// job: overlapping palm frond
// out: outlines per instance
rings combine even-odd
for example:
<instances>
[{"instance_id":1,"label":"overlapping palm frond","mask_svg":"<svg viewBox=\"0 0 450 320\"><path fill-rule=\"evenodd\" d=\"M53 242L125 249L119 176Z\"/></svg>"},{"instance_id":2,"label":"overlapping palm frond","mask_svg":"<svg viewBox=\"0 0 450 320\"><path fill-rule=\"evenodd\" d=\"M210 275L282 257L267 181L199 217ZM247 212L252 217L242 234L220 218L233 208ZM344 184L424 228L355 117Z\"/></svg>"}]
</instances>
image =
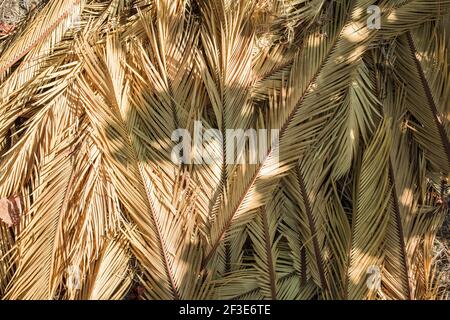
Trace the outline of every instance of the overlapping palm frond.
<instances>
[{"instance_id":1,"label":"overlapping palm frond","mask_svg":"<svg viewBox=\"0 0 450 320\"><path fill-rule=\"evenodd\" d=\"M450 162L449 127L449 90L450 0L353 0L349 1L303 0L268 1L264 0L50 0L0 42L0 201L20 204L19 208L0 206L0 216L12 215L9 225L0 220L0 296L5 299L124 299L137 287L143 299L437 299L441 293L434 270L433 239L448 209L446 198ZM268 148L259 150L259 163L231 163L236 152L230 147L228 130L267 130ZM187 153L193 162L177 163L173 153L180 141L177 129L194 136L212 132L219 144L204 140ZM381 9L381 29L368 27L368 7L375 5ZM199 161L198 155L215 159L210 165ZM278 131L278 140L270 136L271 130ZM249 161L248 147L242 155Z\"/></svg>"}]
</instances>

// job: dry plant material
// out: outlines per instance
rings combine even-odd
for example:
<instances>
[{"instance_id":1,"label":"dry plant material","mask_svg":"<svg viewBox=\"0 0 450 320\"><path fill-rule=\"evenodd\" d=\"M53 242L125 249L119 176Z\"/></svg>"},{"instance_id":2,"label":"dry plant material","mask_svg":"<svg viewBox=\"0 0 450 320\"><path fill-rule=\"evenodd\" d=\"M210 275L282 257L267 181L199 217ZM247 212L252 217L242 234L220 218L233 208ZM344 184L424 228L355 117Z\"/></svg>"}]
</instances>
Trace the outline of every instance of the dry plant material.
<instances>
[{"instance_id":1,"label":"dry plant material","mask_svg":"<svg viewBox=\"0 0 450 320\"><path fill-rule=\"evenodd\" d=\"M9 227L17 226L20 221L21 207L21 202L19 197L13 197L9 198L0 199L0 220L4 223Z\"/></svg>"},{"instance_id":2,"label":"dry plant material","mask_svg":"<svg viewBox=\"0 0 450 320\"><path fill-rule=\"evenodd\" d=\"M2 22L0 22L0 36L7 35L14 30L14 25L9 24Z\"/></svg>"},{"instance_id":3,"label":"dry plant material","mask_svg":"<svg viewBox=\"0 0 450 320\"><path fill-rule=\"evenodd\" d=\"M449 113L450 89L450 0L343 0L49 0L31 15L32 2L0 0L0 33L8 34L0 44L0 200L0 249L11 254L0 258L0 299L253 299L438 299L440 290L435 270L449 270L435 264L433 243L448 211L444 178L450 175ZM269 148L255 151L244 148L244 163L228 163L234 152L223 138L211 144L206 138L192 149L217 160L212 163L176 164L171 157L177 143L173 138L180 128L194 138L204 132L224 137L231 130L268 136L275 129L280 141L266 139ZM372 5L380 6L382 29L369 28L367 11ZM25 213L14 233L6 229L18 224L21 207L17 194L27 194ZM250 151L259 155L257 163L249 163Z\"/></svg>"},{"instance_id":4,"label":"dry plant material","mask_svg":"<svg viewBox=\"0 0 450 320\"><path fill-rule=\"evenodd\" d=\"M45 0L0 0L0 36L10 34L16 27L20 23L25 19L27 14L41 4Z\"/></svg>"}]
</instances>

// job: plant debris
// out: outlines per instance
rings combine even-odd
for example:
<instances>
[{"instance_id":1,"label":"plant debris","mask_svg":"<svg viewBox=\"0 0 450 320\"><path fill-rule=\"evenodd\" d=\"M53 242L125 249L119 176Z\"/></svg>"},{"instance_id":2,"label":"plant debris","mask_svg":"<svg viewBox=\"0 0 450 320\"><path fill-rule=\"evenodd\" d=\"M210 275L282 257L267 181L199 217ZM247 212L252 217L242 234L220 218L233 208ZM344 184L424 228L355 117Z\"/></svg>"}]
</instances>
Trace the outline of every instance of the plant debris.
<instances>
[{"instance_id":1,"label":"plant debris","mask_svg":"<svg viewBox=\"0 0 450 320\"><path fill-rule=\"evenodd\" d=\"M38 6L44 2L41 0L0 0L0 36L7 35L11 33L20 23L27 16L30 11L34 9Z\"/></svg>"},{"instance_id":2,"label":"plant debris","mask_svg":"<svg viewBox=\"0 0 450 320\"><path fill-rule=\"evenodd\" d=\"M0 221L4 222L8 227L12 227L18 225L20 221L21 202L19 197L16 196L14 197L0 199Z\"/></svg>"}]
</instances>

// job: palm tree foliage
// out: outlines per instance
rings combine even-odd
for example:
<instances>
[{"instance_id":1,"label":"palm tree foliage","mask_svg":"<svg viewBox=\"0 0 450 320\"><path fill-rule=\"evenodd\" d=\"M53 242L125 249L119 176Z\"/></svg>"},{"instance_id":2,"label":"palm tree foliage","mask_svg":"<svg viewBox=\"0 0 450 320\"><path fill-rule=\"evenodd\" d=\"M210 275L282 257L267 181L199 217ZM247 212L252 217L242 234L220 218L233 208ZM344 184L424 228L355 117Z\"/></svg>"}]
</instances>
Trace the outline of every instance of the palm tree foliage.
<instances>
[{"instance_id":1,"label":"palm tree foliage","mask_svg":"<svg viewBox=\"0 0 450 320\"><path fill-rule=\"evenodd\" d=\"M6 204L19 203L19 223L0 223L0 296L6 299L122 299L135 285L144 287L143 299L431 299L440 295L433 259L433 239L447 212L444 199L450 159L448 115L450 96L450 1L403 0L50 0L0 42L0 197ZM205 129L279 129L279 143L272 143L261 164L226 164L227 144L210 151L222 159L211 165L175 165L171 160L173 130L186 127L193 134L195 121L201 121ZM381 9L381 29L367 28L367 8L375 4ZM381 271L381 288L367 286L368 271L375 267ZM68 285L76 270L80 277L79 287ZM279 151L279 166L275 165L274 151Z\"/></svg>"}]
</instances>

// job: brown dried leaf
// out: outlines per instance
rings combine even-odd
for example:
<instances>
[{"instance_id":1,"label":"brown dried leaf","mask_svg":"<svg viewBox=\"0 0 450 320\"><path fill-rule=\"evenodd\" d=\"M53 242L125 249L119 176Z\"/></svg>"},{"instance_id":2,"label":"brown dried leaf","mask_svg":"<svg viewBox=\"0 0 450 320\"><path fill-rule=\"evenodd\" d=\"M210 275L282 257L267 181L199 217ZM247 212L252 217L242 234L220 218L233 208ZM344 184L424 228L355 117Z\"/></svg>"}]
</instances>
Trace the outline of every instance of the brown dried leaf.
<instances>
[{"instance_id":1,"label":"brown dried leaf","mask_svg":"<svg viewBox=\"0 0 450 320\"><path fill-rule=\"evenodd\" d=\"M4 35L8 35L10 33L14 30L15 26L10 24L0 22L0 36Z\"/></svg>"},{"instance_id":2,"label":"brown dried leaf","mask_svg":"<svg viewBox=\"0 0 450 320\"><path fill-rule=\"evenodd\" d=\"M15 196L16 197L6 198L0 199L0 221L2 221L10 227L12 227L18 225L20 220L21 202L19 197Z\"/></svg>"}]
</instances>

